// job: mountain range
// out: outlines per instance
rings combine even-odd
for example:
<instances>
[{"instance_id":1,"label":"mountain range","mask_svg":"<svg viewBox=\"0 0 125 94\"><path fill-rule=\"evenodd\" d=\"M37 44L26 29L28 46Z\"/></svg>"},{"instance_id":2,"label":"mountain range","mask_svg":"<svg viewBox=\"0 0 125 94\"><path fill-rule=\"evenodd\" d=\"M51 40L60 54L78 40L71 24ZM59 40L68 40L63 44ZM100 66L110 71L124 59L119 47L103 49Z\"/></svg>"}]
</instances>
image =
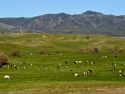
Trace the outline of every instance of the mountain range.
<instances>
[{"instance_id":1,"label":"mountain range","mask_svg":"<svg viewBox=\"0 0 125 94\"><path fill-rule=\"evenodd\" d=\"M85 34L96 33L113 35L122 35L122 37L125 33L125 15L116 16L114 15L106 15L102 13L93 11L86 11L86 12L79 14L75 14L73 15L64 13L52 14L48 14L32 17L27 18L29 17L10 18L12 17L4 18L0 18L0 31L18 31L29 32L54 33L71 33L82 34L87 33Z\"/></svg>"}]
</instances>

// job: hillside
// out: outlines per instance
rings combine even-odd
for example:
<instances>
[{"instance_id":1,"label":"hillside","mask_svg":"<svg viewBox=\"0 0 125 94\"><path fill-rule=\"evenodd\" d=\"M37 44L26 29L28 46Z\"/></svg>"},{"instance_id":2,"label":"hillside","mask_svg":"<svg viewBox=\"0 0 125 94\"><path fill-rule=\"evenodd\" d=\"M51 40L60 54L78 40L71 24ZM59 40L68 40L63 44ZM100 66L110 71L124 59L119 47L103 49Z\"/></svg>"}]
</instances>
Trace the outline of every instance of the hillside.
<instances>
[{"instance_id":1,"label":"hillside","mask_svg":"<svg viewBox=\"0 0 125 94\"><path fill-rule=\"evenodd\" d=\"M125 16L123 15L119 16L111 15L107 15L97 12L91 11L87 11L81 14L78 14L72 15L64 13L52 14L47 14L34 17L28 18L24 17L16 18L0 18L0 23L1 23L5 25L0 27L1 32L2 30L13 31L21 31L30 32L35 31L43 33L67 33L84 34L95 34L93 33L99 34L97 33L102 34L118 36L122 36L124 35L125 27ZM9 28L12 27L14 28Z\"/></svg>"},{"instance_id":2,"label":"hillside","mask_svg":"<svg viewBox=\"0 0 125 94\"><path fill-rule=\"evenodd\" d=\"M78 52L80 48L84 48L88 49L85 51L89 52L89 48L91 48L98 47L104 51L108 51L109 53L109 48L112 47L117 48L118 51L121 48L125 49L124 38L121 38L111 37L103 35L90 35L88 40L87 37L86 39L87 35L75 34L42 34L24 33L13 33L11 34L1 34L0 37L0 47L1 51L5 52L9 52L13 50L19 50L24 52L28 52L32 51L34 52L38 52L42 49L48 52L54 52L54 53L58 50L62 51L63 52Z\"/></svg>"},{"instance_id":3,"label":"hillside","mask_svg":"<svg viewBox=\"0 0 125 94\"><path fill-rule=\"evenodd\" d=\"M36 33L38 34L28 33L9 33L5 34L0 34L0 51L6 53L9 58L8 65L3 65L0 69L0 86L1 86L0 90L0 94L24 94L22 93L29 94L45 94L43 93L50 94L98 94L113 94L122 94L125 90L125 63L124 55L125 57L125 52L119 52L120 47L121 48L125 49L125 38L121 38L109 36L101 35L89 35L88 39L88 35L74 34L42 34ZM18 56L11 56L10 53L14 50L18 50L22 53ZM97 47L102 49L100 53L94 52L89 51L90 48L94 48ZM116 52L112 53L109 51L109 47L115 48ZM83 53L78 50L82 48L86 48L86 52ZM41 49L48 53L46 54L40 54L39 52ZM5 75L9 75L10 79L4 79ZM121 70L123 75L119 75L119 70ZM78 77L74 77L77 72L79 75ZM54 54L47 54L52 53Z\"/></svg>"}]
</instances>

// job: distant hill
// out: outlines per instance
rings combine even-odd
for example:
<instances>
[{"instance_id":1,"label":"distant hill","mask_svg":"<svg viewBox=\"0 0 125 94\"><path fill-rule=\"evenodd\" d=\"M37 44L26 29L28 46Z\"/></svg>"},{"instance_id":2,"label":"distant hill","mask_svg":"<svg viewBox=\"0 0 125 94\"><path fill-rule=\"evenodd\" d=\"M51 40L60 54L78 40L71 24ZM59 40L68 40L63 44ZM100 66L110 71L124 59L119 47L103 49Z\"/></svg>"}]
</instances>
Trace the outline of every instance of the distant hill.
<instances>
[{"instance_id":1,"label":"distant hill","mask_svg":"<svg viewBox=\"0 0 125 94\"><path fill-rule=\"evenodd\" d=\"M106 15L99 12L89 11L87 11L81 14L78 14L72 15L64 13L52 14L47 14L34 17L28 18L24 17L14 18L0 18L0 31L4 30L5 31L18 31L33 32L35 31L43 33L69 33L86 34L104 34L117 36L121 36L125 35L125 15L118 16L112 15Z\"/></svg>"}]
</instances>

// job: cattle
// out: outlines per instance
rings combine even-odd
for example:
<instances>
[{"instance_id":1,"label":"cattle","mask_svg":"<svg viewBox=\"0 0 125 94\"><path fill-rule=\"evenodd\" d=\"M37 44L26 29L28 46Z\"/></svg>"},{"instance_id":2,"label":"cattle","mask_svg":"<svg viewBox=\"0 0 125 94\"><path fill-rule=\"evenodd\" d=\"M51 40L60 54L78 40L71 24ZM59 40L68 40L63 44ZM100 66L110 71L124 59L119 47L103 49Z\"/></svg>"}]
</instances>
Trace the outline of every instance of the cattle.
<instances>
[{"instance_id":1,"label":"cattle","mask_svg":"<svg viewBox=\"0 0 125 94\"><path fill-rule=\"evenodd\" d=\"M73 62L73 64L83 63L81 62L83 61L77 61Z\"/></svg>"},{"instance_id":2,"label":"cattle","mask_svg":"<svg viewBox=\"0 0 125 94\"><path fill-rule=\"evenodd\" d=\"M96 63L92 61L87 61L84 63L89 64L89 63L93 65Z\"/></svg>"},{"instance_id":3,"label":"cattle","mask_svg":"<svg viewBox=\"0 0 125 94\"><path fill-rule=\"evenodd\" d=\"M39 65L38 69L41 70L41 67Z\"/></svg>"},{"instance_id":4,"label":"cattle","mask_svg":"<svg viewBox=\"0 0 125 94\"><path fill-rule=\"evenodd\" d=\"M122 73L120 69L119 72L118 76L122 76Z\"/></svg>"},{"instance_id":5,"label":"cattle","mask_svg":"<svg viewBox=\"0 0 125 94\"><path fill-rule=\"evenodd\" d=\"M115 67L111 69L111 71L115 71L117 69Z\"/></svg>"},{"instance_id":6,"label":"cattle","mask_svg":"<svg viewBox=\"0 0 125 94\"><path fill-rule=\"evenodd\" d=\"M59 64L60 68L62 68L62 64L61 63Z\"/></svg>"},{"instance_id":7,"label":"cattle","mask_svg":"<svg viewBox=\"0 0 125 94\"><path fill-rule=\"evenodd\" d=\"M9 75L4 75L4 79L9 79L10 78Z\"/></svg>"},{"instance_id":8,"label":"cattle","mask_svg":"<svg viewBox=\"0 0 125 94\"><path fill-rule=\"evenodd\" d=\"M83 74L84 75L88 75L88 72L84 71Z\"/></svg>"},{"instance_id":9,"label":"cattle","mask_svg":"<svg viewBox=\"0 0 125 94\"><path fill-rule=\"evenodd\" d=\"M107 56L102 56L102 58L107 58Z\"/></svg>"},{"instance_id":10,"label":"cattle","mask_svg":"<svg viewBox=\"0 0 125 94\"><path fill-rule=\"evenodd\" d=\"M82 63L82 61L79 61L79 63Z\"/></svg>"},{"instance_id":11,"label":"cattle","mask_svg":"<svg viewBox=\"0 0 125 94\"><path fill-rule=\"evenodd\" d=\"M113 63L109 64L112 66L117 66L117 64Z\"/></svg>"},{"instance_id":12,"label":"cattle","mask_svg":"<svg viewBox=\"0 0 125 94\"><path fill-rule=\"evenodd\" d=\"M30 64L31 66L33 65L31 64Z\"/></svg>"},{"instance_id":13,"label":"cattle","mask_svg":"<svg viewBox=\"0 0 125 94\"><path fill-rule=\"evenodd\" d=\"M49 71L49 68L46 67L45 70L48 71Z\"/></svg>"},{"instance_id":14,"label":"cattle","mask_svg":"<svg viewBox=\"0 0 125 94\"><path fill-rule=\"evenodd\" d=\"M58 67L55 69L58 70L60 68Z\"/></svg>"},{"instance_id":15,"label":"cattle","mask_svg":"<svg viewBox=\"0 0 125 94\"><path fill-rule=\"evenodd\" d=\"M26 69L25 65L23 68Z\"/></svg>"},{"instance_id":16,"label":"cattle","mask_svg":"<svg viewBox=\"0 0 125 94\"><path fill-rule=\"evenodd\" d=\"M66 69L67 68L70 66L66 65Z\"/></svg>"},{"instance_id":17,"label":"cattle","mask_svg":"<svg viewBox=\"0 0 125 94\"><path fill-rule=\"evenodd\" d=\"M70 70L70 73L72 73L72 70Z\"/></svg>"},{"instance_id":18,"label":"cattle","mask_svg":"<svg viewBox=\"0 0 125 94\"><path fill-rule=\"evenodd\" d=\"M64 61L65 64L67 64L67 61Z\"/></svg>"},{"instance_id":19,"label":"cattle","mask_svg":"<svg viewBox=\"0 0 125 94\"><path fill-rule=\"evenodd\" d=\"M115 56L116 58L118 57L116 56Z\"/></svg>"},{"instance_id":20,"label":"cattle","mask_svg":"<svg viewBox=\"0 0 125 94\"><path fill-rule=\"evenodd\" d=\"M88 70L88 73L92 73L92 70Z\"/></svg>"},{"instance_id":21,"label":"cattle","mask_svg":"<svg viewBox=\"0 0 125 94\"><path fill-rule=\"evenodd\" d=\"M31 52L30 55L33 55Z\"/></svg>"},{"instance_id":22,"label":"cattle","mask_svg":"<svg viewBox=\"0 0 125 94\"><path fill-rule=\"evenodd\" d=\"M75 72L74 77L79 77L79 75L80 74L76 73Z\"/></svg>"},{"instance_id":23,"label":"cattle","mask_svg":"<svg viewBox=\"0 0 125 94\"><path fill-rule=\"evenodd\" d=\"M124 63L120 64L124 66L125 64L125 62L122 62Z\"/></svg>"},{"instance_id":24,"label":"cattle","mask_svg":"<svg viewBox=\"0 0 125 94\"><path fill-rule=\"evenodd\" d=\"M23 64L26 64L26 62L23 62Z\"/></svg>"},{"instance_id":25,"label":"cattle","mask_svg":"<svg viewBox=\"0 0 125 94\"><path fill-rule=\"evenodd\" d=\"M85 62L86 64L90 62L88 61Z\"/></svg>"}]
</instances>

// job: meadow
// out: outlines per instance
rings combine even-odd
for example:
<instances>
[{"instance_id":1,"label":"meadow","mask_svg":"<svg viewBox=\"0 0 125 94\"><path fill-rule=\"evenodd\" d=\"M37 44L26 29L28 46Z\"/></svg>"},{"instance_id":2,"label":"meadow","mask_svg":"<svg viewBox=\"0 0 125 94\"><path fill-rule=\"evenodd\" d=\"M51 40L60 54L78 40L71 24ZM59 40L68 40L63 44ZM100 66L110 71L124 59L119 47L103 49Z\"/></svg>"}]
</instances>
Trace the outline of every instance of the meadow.
<instances>
[{"instance_id":1,"label":"meadow","mask_svg":"<svg viewBox=\"0 0 125 94\"><path fill-rule=\"evenodd\" d=\"M123 65L125 61L125 52L118 52L111 53L109 49L111 47L117 48L117 50L121 48L125 49L125 39L123 38L114 37L103 35L89 35L89 39L86 38L87 35L71 34L46 34L26 33L14 33L8 34L0 35L0 51L6 53L9 57L8 63L16 65L19 69L10 68L9 70L5 64L0 71L0 93L7 94L63 94L117 94L124 94L125 86L125 76L117 76L120 69L124 75L125 73L125 66ZM13 57L9 55L12 50L18 50L22 53L18 56ZM89 49L94 47L98 47L102 50L99 53L95 52L90 52ZM39 54L40 50L43 50L48 53L52 53L51 55L43 54ZM92 72L87 75L83 75L83 71L92 70ZM78 50L82 48L86 48L86 52L81 52ZM4 75L10 75L10 79L4 79ZM83 63L73 64L74 61L81 61ZM78 73L80 77L74 77L74 73ZM96 64L84 63L87 61L91 61ZM111 66L112 62L117 66ZM117 69L113 72L112 70L114 67ZM108 58L103 58L102 56L106 56ZM46 66L49 70L45 70ZM26 61L26 64L22 63ZM64 62L67 61L67 64ZM72 73L69 71L72 70ZM26 67L24 70L24 66Z\"/></svg>"}]
</instances>

